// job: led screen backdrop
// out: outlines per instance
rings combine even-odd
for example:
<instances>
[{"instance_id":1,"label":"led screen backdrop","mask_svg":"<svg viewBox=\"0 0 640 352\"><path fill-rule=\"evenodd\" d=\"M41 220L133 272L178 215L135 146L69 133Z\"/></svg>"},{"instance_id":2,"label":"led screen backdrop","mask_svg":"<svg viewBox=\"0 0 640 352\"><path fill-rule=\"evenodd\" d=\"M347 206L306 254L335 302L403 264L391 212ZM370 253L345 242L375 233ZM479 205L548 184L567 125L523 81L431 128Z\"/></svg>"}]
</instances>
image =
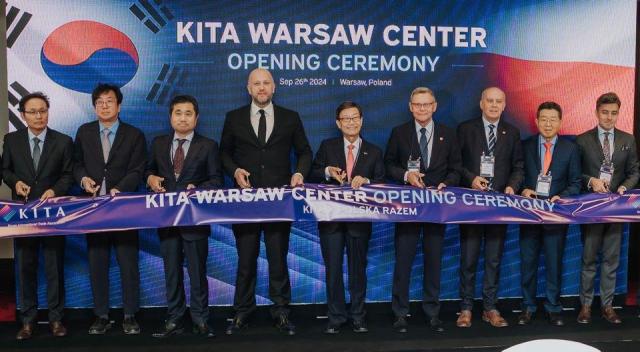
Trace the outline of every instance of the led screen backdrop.
<instances>
[{"instance_id":1,"label":"led screen backdrop","mask_svg":"<svg viewBox=\"0 0 640 352\"><path fill-rule=\"evenodd\" d=\"M497 84L507 92L507 108L503 117L521 128L523 138L532 134L536 106L547 99L559 102L564 110L563 134L576 135L594 126L595 98L606 91L617 91L623 102L618 126L629 133L632 129L634 85L636 1L268 1L115 1L79 0L52 1L7 1L8 38L9 118L12 129L22 127L16 103L27 92L42 90L51 97L50 126L74 137L78 125L95 119L89 93L98 81L119 84L125 96L120 117L144 130L149 140L169 129L167 104L172 95L183 93L195 95L202 105L198 131L219 141L225 112L249 102L245 83L248 72L259 65L271 69L277 82L275 102L299 111L314 151L325 138L337 136L333 111L342 100L355 100L364 107L363 137L383 148L392 127L409 119L408 96L416 85L434 89L439 105L434 119L451 126L480 114L478 103L482 88ZM295 303L313 303L325 301L323 265L315 223L296 223L292 231L289 261ZM212 226L208 270L211 304L231 304L233 295L236 254L230 226ZM390 301L394 250L392 224L375 224L370 246L368 300ZM84 237L72 235L67 242L66 281L68 306L91 307ZM141 231L142 305L164 305L164 280L155 231ZM459 244L457 225L448 228L443 259L442 299L457 298ZM502 269L500 296L520 296L517 227L510 227ZM567 239L563 294L577 294L581 247L578 227L572 227ZM259 260L258 303L268 303L265 252ZM417 255L411 297L421 298L421 254ZM626 291L626 245L625 241L617 291ZM113 305L120 304L119 277L114 260L112 293Z\"/></svg>"}]
</instances>

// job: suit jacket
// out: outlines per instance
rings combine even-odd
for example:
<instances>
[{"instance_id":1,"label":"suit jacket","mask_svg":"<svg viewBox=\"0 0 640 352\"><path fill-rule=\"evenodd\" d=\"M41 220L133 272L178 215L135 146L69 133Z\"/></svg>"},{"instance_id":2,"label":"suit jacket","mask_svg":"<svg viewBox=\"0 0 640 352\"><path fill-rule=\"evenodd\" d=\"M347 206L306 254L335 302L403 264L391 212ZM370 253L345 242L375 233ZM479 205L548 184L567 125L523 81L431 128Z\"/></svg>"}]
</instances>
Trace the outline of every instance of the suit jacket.
<instances>
[{"instance_id":1,"label":"suit jacket","mask_svg":"<svg viewBox=\"0 0 640 352\"><path fill-rule=\"evenodd\" d=\"M177 180L173 170L173 163L171 159L171 150L173 138L173 134L160 136L153 140L145 174L145 180L150 175L155 175L164 178L163 187L169 192L185 190L190 183L199 188L215 188L223 186L222 170L219 157L218 146L215 141L195 133L185 157L183 168ZM177 229L185 240L192 240L209 237L210 232L210 226L184 226Z\"/></svg>"},{"instance_id":2,"label":"suit jacket","mask_svg":"<svg viewBox=\"0 0 640 352\"><path fill-rule=\"evenodd\" d=\"M448 186L458 186L460 178L458 171L461 166L461 158L455 133L444 125L434 122L434 127L431 152L428 169L421 161L421 171L424 175L423 180L426 186L436 186L443 182ZM415 121L411 120L394 128L388 142L384 158L387 176L397 183L404 183L404 175L407 170L407 162L410 157L414 159L421 157L420 147L415 128Z\"/></svg>"},{"instance_id":3,"label":"suit jacket","mask_svg":"<svg viewBox=\"0 0 640 352\"><path fill-rule=\"evenodd\" d=\"M19 199L15 191L15 186L18 181L22 181L31 187L29 198L34 199L39 198L47 189L52 189L57 197L65 195L73 182L72 168L73 162L73 145L70 137L48 127L37 170L33 166L27 127L4 135L4 147L2 155L3 175L5 182L11 189L13 200Z\"/></svg>"},{"instance_id":4,"label":"suit jacket","mask_svg":"<svg viewBox=\"0 0 640 352\"><path fill-rule=\"evenodd\" d=\"M102 180L106 175L106 192L114 188L122 192L132 192L136 191L143 177L146 160L146 143L144 135L139 129L120 120L118 128L106 164L103 157L99 123L98 121L86 123L79 127L76 136L74 148L74 175L76 182L80 184L83 177L87 176L93 179L97 184L101 184Z\"/></svg>"},{"instance_id":5,"label":"suit jacket","mask_svg":"<svg viewBox=\"0 0 640 352\"><path fill-rule=\"evenodd\" d=\"M579 194L581 189L581 182L582 174L581 170L580 151L578 145L568 139L558 136L552 155L551 163L549 168L552 178L549 197L557 195L564 197ZM523 188L535 190L538 176L541 172L542 168L541 161L541 154L538 134L527 139L523 144L524 158L524 183Z\"/></svg>"},{"instance_id":6,"label":"suit jacket","mask_svg":"<svg viewBox=\"0 0 640 352\"><path fill-rule=\"evenodd\" d=\"M300 118L297 112L274 105L274 128L265 145L261 145L253 128L250 121L250 104L227 113L223 129L221 143L221 157L223 166L227 174L233 178L236 168L243 168L250 173L249 179L252 187L269 187L289 185L292 173L290 155L293 148L297 157L295 171L306 177L310 169L312 160L312 153Z\"/></svg>"},{"instance_id":7,"label":"suit jacket","mask_svg":"<svg viewBox=\"0 0 640 352\"><path fill-rule=\"evenodd\" d=\"M344 148L344 137L338 137L324 140L321 144L312 165L310 178L311 182L330 184L338 184L335 179L326 180L325 175L325 168L329 166L334 166L339 167L343 170L346 170L346 162ZM356 176L364 177L369 179L371 183L384 183L384 168L382 152L378 147L362 139L362 143L359 150L352 173L352 178Z\"/></svg>"},{"instance_id":8,"label":"suit jacket","mask_svg":"<svg viewBox=\"0 0 640 352\"><path fill-rule=\"evenodd\" d=\"M523 179L523 156L519 130L501 118L496 129L496 135L494 176L492 180L494 189L501 192L508 186L512 187L514 191L518 192ZM480 161L482 153L489 154L484 125L482 118L475 118L462 123L458 127L457 131L458 141L460 143L462 156L461 185L470 188L474 178L480 174Z\"/></svg>"},{"instance_id":9,"label":"suit jacket","mask_svg":"<svg viewBox=\"0 0 640 352\"><path fill-rule=\"evenodd\" d=\"M635 140L633 136L618 129L614 129L614 141L612 159L614 170L611 181L610 190L614 193L620 185L624 186L629 190L635 187L640 177L638 166L638 161ZM598 178L600 173L600 168L604 158L604 154L598 136L598 132L597 127L580 135L576 138L576 142L580 147L582 154L582 172L583 190L587 191L589 179L592 177Z\"/></svg>"}]
</instances>

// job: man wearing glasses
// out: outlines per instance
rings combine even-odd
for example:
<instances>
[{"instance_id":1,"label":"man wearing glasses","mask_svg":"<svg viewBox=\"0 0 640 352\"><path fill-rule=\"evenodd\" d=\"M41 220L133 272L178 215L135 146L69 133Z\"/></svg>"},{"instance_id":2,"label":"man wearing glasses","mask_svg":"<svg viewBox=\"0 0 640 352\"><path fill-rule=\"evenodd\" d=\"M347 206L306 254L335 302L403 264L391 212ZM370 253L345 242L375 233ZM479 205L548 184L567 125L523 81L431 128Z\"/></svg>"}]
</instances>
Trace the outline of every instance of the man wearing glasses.
<instances>
[{"instance_id":1,"label":"man wearing glasses","mask_svg":"<svg viewBox=\"0 0 640 352\"><path fill-rule=\"evenodd\" d=\"M368 331L365 318L366 274L368 244L372 229L372 222L319 222L318 227L323 258L325 263L327 300L329 322L323 333L338 334L341 326L346 323L349 317L352 321L352 330L357 333L363 333ZM364 140L360 136L363 120L361 107L354 102L346 101L339 105L336 111L336 124L342 133L341 137L323 140L312 165L311 178L313 182L343 185L350 185L354 190L365 184L384 182L384 167L382 151L376 146ZM348 314L346 307L342 267L345 248L347 253L351 304Z\"/></svg>"},{"instance_id":2,"label":"man wearing glasses","mask_svg":"<svg viewBox=\"0 0 640 352\"><path fill-rule=\"evenodd\" d=\"M139 129L120 120L119 115L123 96L118 86L107 84L99 84L92 93L92 102L98 120L81 125L76 134L74 153L74 177L86 194L92 196L115 195L121 192L133 192L137 190L143 176L146 158L146 144L144 135ZM92 335L101 335L111 328L109 317L109 278L110 248L114 246L120 270L124 317L122 325L125 334L140 334L140 328L135 318L139 303L138 230L106 232L87 235L88 258L91 284L94 302L95 321L90 327L88 333Z\"/></svg>"},{"instance_id":3,"label":"man wearing glasses","mask_svg":"<svg viewBox=\"0 0 640 352\"><path fill-rule=\"evenodd\" d=\"M461 159L454 131L441 124L433 122L433 115L437 109L437 102L431 89L424 87L417 87L411 94L408 107L413 116L412 120L394 128L389 139L385 156L386 173L392 180L419 188L432 187L439 191L448 186L456 186L460 180L457 170L460 166ZM424 270L423 281L423 300L422 307L427 323L433 331L440 332L444 331L442 322L439 318L440 305L439 298L442 247L446 228L446 224L416 223L397 223L395 227L395 263L392 293L392 308L395 319L393 327L396 332L405 333L408 328L407 316L409 312L409 288L412 265L416 252L416 246L422 233L423 263Z\"/></svg>"},{"instance_id":4,"label":"man wearing glasses","mask_svg":"<svg viewBox=\"0 0 640 352\"><path fill-rule=\"evenodd\" d=\"M49 198L65 195L73 182L72 169L73 146L71 138L48 127L49 108L50 104L47 96L38 91L24 96L19 103L19 110L28 127L4 135L3 166L3 175L5 182L12 190L12 200L45 200ZM50 330L55 337L65 336L67 332L62 322L65 301L64 284L64 252L65 240L64 236L46 236L42 237L27 237L14 239L21 306L20 311L22 326L16 337L19 341L31 338L36 324L38 299L37 286L39 249L42 247L47 288L47 300Z\"/></svg>"}]
</instances>

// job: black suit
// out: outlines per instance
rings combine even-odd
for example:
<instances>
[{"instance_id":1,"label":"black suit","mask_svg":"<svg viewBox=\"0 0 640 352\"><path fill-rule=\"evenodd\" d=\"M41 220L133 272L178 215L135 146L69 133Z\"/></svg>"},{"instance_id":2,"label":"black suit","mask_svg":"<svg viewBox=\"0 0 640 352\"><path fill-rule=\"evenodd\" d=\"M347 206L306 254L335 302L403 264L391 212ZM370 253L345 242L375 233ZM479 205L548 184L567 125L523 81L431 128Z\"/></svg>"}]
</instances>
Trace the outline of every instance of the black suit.
<instances>
[{"instance_id":1,"label":"black suit","mask_svg":"<svg viewBox=\"0 0 640 352\"><path fill-rule=\"evenodd\" d=\"M206 323L209 317L208 300L208 284L206 268L208 249L208 237L210 233L210 225L200 225L198 226L170 227L157 229L160 239L160 249L163 258L166 286L166 293L168 309L168 322L178 322L183 316L186 311L186 302L184 288L183 262L185 257L190 280L190 311L193 323L202 324ZM171 157L173 135L166 135L155 138L152 143L146 174L146 179L150 175L154 175L164 178L163 186L167 192L171 192L185 190L190 183L199 188L212 188L222 186L223 182L217 142L195 133L185 156L182 172L176 180Z\"/></svg>"},{"instance_id":2,"label":"black suit","mask_svg":"<svg viewBox=\"0 0 640 352\"><path fill-rule=\"evenodd\" d=\"M483 304L486 311L496 309L499 274L499 269L503 251L507 225L499 225L460 225L461 240L460 291L462 310L471 310L475 291L475 280L478 258L483 237L485 242L485 266L483 282ZM520 135L518 129L501 119L496 128L496 135L494 176L491 181L493 189L502 193L508 185L517 193L523 178L523 159ZM476 118L465 122L459 125L457 132L462 154L461 185L470 188L474 178L480 175L480 161L482 153L489 156L489 149L482 118Z\"/></svg>"},{"instance_id":3,"label":"black suit","mask_svg":"<svg viewBox=\"0 0 640 352\"><path fill-rule=\"evenodd\" d=\"M428 318L438 318L440 307L439 297L442 247L446 228L446 224L426 223L415 223L397 223L395 231L395 263L392 293L392 309L395 317L406 317L409 313L409 288L412 265L416 254L416 247L422 231L423 237L423 299L422 308ZM428 167L420 162L420 172L424 174L422 180L427 187L436 187L441 183L451 186L457 186L459 182L459 176L458 172L461 162L460 152L454 131L441 124L433 122L433 134ZM400 184L404 183L404 176L407 171L407 160L414 160L421 157L420 145L418 140L415 121L412 120L394 128L389 139L385 156L385 162L387 173L393 181Z\"/></svg>"},{"instance_id":4,"label":"black suit","mask_svg":"<svg viewBox=\"0 0 640 352\"><path fill-rule=\"evenodd\" d=\"M294 171L305 176L309 171L312 159L312 152L307 140L300 117L296 112L274 105L274 121L273 130L265 144L261 145L250 121L250 104L227 113L221 139L221 155L223 166L227 174L233 178L237 168L246 169L250 174L249 179L252 187L279 187L290 184L292 174L290 157L292 148L298 160ZM271 311L274 317L283 314L288 314L288 307L291 297L291 291L287 265L287 257L291 222L278 222L276 223L246 224L233 225L233 229L238 253L238 266L234 306L237 318L244 319L256 308L255 295L257 260L259 253L260 233L264 230L264 238L269 266L269 295L274 304Z\"/></svg>"},{"instance_id":5,"label":"black suit","mask_svg":"<svg viewBox=\"0 0 640 352\"><path fill-rule=\"evenodd\" d=\"M73 145L70 137L49 128L46 134L37 170L34 168L27 127L5 135L2 159L3 165L3 175L5 182L12 190L12 196L14 200L25 199L16 195L15 186L19 180L30 186L29 199L38 199L47 189L52 189L57 197L65 195L73 182L72 171ZM15 240L15 248L19 279L21 310L22 319L23 323L35 323L37 312L37 284L38 252L41 245L45 261L44 265L47 284L47 298L50 321L58 321L62 319L65 299L64 282L64 249L65 241L64 236L47 236L39 237L20 238Z\"/></svg>"},{"instance_id":6,"label":"black suit","mask_svg":"<svg viewBox=\"0 0 640 352\"><path fill-rule=\"evenodd\" d=\"M563 253L568 225L560 224L522 224L520 228L521 277L523 296L523 309L534 313L537 309L536 297L537 287L538 263L541 247L544 251L545 263L546 285L544 307L547 312L558 313L562 312L562 306L560 301ZM550 186L549 197L558 196L565 197L579 194L581 187L581 168L580 151L577 144L559 136L553 149L549 172L552 177L552 181ZM539 135L537 134L523 142L524 164L525 175L523 188L530 189L535 191L538 177L543 169L541 159L545 154L541 152ZM543 195L537 198L546 199Z\"/></svg>"},{"instance_id":7,"label":"black suit","mask_svg":"<svg viewBox=\"0 0 640 352\"><path fill-rule=\"evenodd\" d=\"M74 175L76 182L81 183L82 178L86 176L92 179L100 186L104 176L106 183L106 193L114 187L122 192L135 192L142 180L146 158L146 144L144 135L139 129L120 121L106 164L103 155L101 141L100 126L98 120L81 125L77 131L74 149ZM134 315L139 308L138 230L108 232L86 235L87 242L90 276L96 316L107 317L109 309L109 279L110 247L114 246L120 269L124 315Z\"/></svg>"},{"instance_id":8,"label":"black suit","mask_svg":"<svg viewBox=\"0 0 640 352\"><path fill-rule=\"evenodd\" d=\"M366 275L368 244L373 225L369 222L318 222L318 228L320 237L322 253L325 264L327 300L328 308L329 324L338 326L346 322L349 317L346 308L343 275L343 258L346 244L349 278L349 288L351 303L349 315L355 321L363 321L365 317ZM312 182L338 184L335 179L326 180L325 169L330 166L338 167L346 171L345 142L343 137L325 140L322 142L314 160L310 178ZM376 146L361 139L361 143L352 172L352 178L359 176L367 178L373 183L384 183L384 167L382 151Z\"/></svg>"}]
</instances>

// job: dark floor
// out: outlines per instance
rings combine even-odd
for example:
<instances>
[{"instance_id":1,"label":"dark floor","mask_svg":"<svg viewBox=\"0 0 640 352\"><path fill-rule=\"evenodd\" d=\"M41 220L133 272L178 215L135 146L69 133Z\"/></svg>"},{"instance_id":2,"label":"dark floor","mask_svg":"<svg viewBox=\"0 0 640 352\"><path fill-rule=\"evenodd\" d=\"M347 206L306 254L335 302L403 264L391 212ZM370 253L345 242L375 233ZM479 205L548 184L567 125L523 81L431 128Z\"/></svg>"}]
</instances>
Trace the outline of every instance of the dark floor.
<instances>
[{"instance_id":1,"label":"dark floor","mask_svg":"<svg viewBox=\"0 0 640 352\"><path fill-rule=\"evenodd\" d=\"M298 327L296 336L291 337L280 335L268 320L268 309L261 307L253 318L249 329L239 336L224 336L225 320L231 313L230 307L213 307L213 326L218 334L216 338L208 340L188 333L161 340L151 337L151 333L162 326L163 309L155 308L145 309L139 313L138 319L143 329L141 336L125 336L120 329L121 313L116 310L112 315L115 321L114 328L104 336L89 336L85 333L92 319L90 310L84 309L68 310L65 320L70 335L64 338L54 338L49 335L46 323L39 326L35 336L31 341L18 342L13 339L18 328L18 323L0 323L0 350L81 351L175 351L184 352L207 351L249 351L253 352L276 351L437 351L501 351L510 346L533 339L567 339L585 343L607 352L640 351L640 321L635 307L626 307L618 311L624 322L619 326L613 326L605 322L596 313L592 324L582 326L575 321L576 311L566 311L564 315L567 325L560 328L550 326L540 315L532 325L524 327L514 325L518 313L507 309L517 306L507 301L501 309L512 326L500 329L493 328L479 319L480 312L474 312L473 326L468 329L455 328L457 302L444 302L441 317L445 324L446 332L438 334L430 331L419 313L411 318L409 333L397 334L391 328L390 308L388 303L368 304L368 320L370 332L366 334L355 334L346 327L337 336L328 336L321 333L327 321L316 317L324 313L326 307L318 305L293 306L292 319ZM419 304L412 306L412 312L420 312Z\"/></svg>"}]
</instances>

